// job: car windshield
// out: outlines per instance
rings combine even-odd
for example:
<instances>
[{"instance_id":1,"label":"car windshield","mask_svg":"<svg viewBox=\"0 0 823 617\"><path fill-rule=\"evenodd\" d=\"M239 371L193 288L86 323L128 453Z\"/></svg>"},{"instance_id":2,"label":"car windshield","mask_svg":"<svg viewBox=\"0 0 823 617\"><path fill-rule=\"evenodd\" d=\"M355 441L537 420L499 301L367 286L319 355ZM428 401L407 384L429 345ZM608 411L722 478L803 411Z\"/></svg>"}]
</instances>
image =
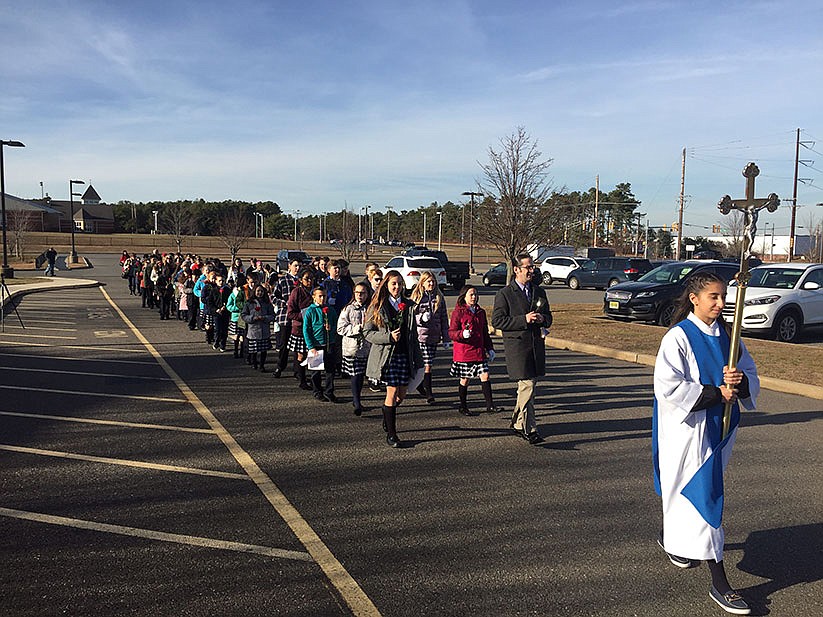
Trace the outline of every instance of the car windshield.
<instances>
[{"instance_id":1,"label":"car windshield","mask_svg":"<svg viewBox=\"0 0 823 617\"><path fill-rule=\"evenodd\" d=\"M660 266L646 273L637 280L640 282L645 282L665 284L677 283L681 280L692 270L694 266L681 263L672 263Z\"/></svg>"},{"instance_id":2,"label":"car windshield","mask_svg":"<svg viewBox=\"0 0 823 617\"><path fill-rule=\"evenodd\" d=\"M751 271L751 279L748 285L749 287L772 288L793 289L796 285L803 274L804 270L800 269L778 268L756 268Z\"/></svg>"},{"instance_id":3,"label":"car windshield","mask_svg":"<svg viewBox=\"0 0 823 617\"><path fill-rule=\"evenodd\" d=\"M426 269L437 269L441 268L441 264L437 259L433 258L415 258L413 259L409 259L408 262L409 267L419 268Z\"/></svg>"}]
</instances>

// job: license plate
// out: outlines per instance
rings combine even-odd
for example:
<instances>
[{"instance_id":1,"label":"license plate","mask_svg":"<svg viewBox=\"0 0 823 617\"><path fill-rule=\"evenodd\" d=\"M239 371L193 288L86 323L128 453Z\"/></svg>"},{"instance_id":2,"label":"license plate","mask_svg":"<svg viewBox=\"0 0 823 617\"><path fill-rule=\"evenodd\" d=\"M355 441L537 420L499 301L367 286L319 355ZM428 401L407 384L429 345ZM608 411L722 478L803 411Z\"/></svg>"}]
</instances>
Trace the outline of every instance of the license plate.
<instances>
[{"instance_id":1,"label":"license plate","mask_svg":"<svg viewBox=\"0 0 823 617\"><path fill-rule=\"evenodd\" d=\"M619 302L615 301L610 301L608 305L610 309L619 309L620 305Z\"/></svg>"}]
</instances>

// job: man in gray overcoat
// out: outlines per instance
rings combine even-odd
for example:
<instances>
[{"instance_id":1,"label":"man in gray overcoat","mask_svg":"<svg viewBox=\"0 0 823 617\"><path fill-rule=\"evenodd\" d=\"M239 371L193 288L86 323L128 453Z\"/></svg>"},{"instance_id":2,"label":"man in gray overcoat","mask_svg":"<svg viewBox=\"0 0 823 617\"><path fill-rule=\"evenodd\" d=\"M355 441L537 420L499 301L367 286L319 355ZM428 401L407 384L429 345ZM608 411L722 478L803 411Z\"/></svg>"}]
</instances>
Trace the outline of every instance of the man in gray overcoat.
<instances>
[{"instance_id":1,"label":"man in gray overcoat","mask_svg":"<svg viewBox=\"0 0 823 617\"><path fill-rule=\"evenodd\" d=\"M491 326L502 331L507 369L510 379L518 381L517 399L510 426L517 434L533 445L544 440L537 431L534 402L537 377L545 375L545 347L544 338L552 322L552 316L545 291L537 284L532 282L535 267L530 255L524 253L517 256L514 268L514 279L495 296Z\"/></svg>"}]
</instances>

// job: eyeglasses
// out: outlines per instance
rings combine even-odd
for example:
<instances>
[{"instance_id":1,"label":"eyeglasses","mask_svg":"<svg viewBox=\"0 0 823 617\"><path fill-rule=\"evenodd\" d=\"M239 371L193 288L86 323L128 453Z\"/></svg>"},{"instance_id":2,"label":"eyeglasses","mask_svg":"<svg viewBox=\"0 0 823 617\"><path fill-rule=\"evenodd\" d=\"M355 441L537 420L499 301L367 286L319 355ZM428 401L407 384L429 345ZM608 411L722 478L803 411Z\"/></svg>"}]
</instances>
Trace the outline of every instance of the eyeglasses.
<instances>
[{"instance_id":1,"label":"eyeglasses","mask_svg":"<svg viewBox=\"0 0 823 617\"><path fill-rule=\"evenodd\" d=\"M517 268L531 270L535 269L536 266L534 265L528 265L526 266L516 266Z\"/></svg>"}]
</instances>

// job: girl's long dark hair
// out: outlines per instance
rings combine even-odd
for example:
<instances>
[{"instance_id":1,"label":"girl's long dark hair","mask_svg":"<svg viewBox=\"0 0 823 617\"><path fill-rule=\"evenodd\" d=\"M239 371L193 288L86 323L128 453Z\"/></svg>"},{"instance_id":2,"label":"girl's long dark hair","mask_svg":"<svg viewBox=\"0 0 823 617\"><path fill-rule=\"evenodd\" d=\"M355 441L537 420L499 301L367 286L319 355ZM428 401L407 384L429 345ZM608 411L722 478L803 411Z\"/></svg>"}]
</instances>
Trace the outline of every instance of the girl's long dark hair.
<instances>
[{"instance_id":1,"label":"girl's long dark hair","mask_svg":"<svg viewBox=\"0 0 823 617\"><path fill-rule=\"evenodd\" d=\"M371 314L371 319L378 328L382 328L386 326L381 309L389 296L388 285L389 280L396 277L400 280L402 288L403 278L399 271L395 270L389 270L384 276L370 303L369 310Z\"/></svg>"},{"instance_id":2,"label":"girl's long dark hair","mask_svg":"<svg viewBox=\"0 0 823 617\"><path fill-rule=\"evenodd\" d=\"M469 290L476 289L473 285L464 285L461 289L457 298L456 303L457 306L466 306L467 303L465 298Z\"/></svg>"},{"instance_id":3,"label":"girl's long dark hair","mask_svg":"<svg viewBox=\"0 0 823 617\"><path fill-rule=\"evenodd\" d=\"M718 283L726 287L727 283L724 279L714 272L706 272L704 273L698 273L688 278L685 289L675 302L675 307L670 325L672 327L684 320L693 309L693 305L690 299L691 294L697 294L707 286L714 283ZM721 314L717 319L720 324L726 326Z\"/></svg>"}]
</instances>

